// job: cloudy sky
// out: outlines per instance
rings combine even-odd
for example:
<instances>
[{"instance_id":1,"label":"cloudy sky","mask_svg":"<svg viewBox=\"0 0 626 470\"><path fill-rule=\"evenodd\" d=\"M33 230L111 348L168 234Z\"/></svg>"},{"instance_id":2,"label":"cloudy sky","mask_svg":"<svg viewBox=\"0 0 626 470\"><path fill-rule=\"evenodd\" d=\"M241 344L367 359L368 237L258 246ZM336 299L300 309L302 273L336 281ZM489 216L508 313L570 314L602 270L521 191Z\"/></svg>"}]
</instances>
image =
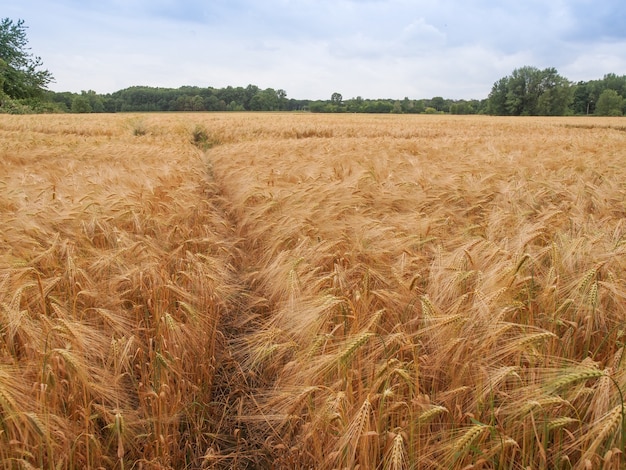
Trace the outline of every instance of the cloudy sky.
<instances>
[{"instance_id":1,"label":"cloudy sky","mask_svg":"<svg viewBox=\"0 0 626 470\"><path fill-rule=\"evenodd\" d=\"M486 98L494 82L520 66L553 67L572 81L601 78L606 73L626 74L626 0L18 0L0 0L0 16L26 20L31 51L42 59L57 81L49 87L56 91L75 91L91 89L104 94L135 85L170 87L189 85L221 87L254 85L286 90L289 98L326 99L335 91L347 98L429 98L435 96L450 98Z\"/></svg>"}]
</instances>

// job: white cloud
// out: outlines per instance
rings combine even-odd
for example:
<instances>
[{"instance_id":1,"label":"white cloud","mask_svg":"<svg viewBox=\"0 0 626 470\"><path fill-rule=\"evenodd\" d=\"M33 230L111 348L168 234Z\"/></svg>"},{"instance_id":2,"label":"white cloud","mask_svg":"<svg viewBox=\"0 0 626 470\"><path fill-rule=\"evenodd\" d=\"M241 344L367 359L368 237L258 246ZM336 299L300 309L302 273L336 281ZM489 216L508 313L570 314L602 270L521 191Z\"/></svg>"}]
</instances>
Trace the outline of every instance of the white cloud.
<instances>
[{"instance_id":1,"label":"white cloud","mask_svg":"<svg viewBox=\"0 0 626 470\"><path fill-rule=\"evenodd\" d=\"M626 74L626 57L623 52L626 51L626 39L625 41L607 42L585 47L572 61L559 69L561 74L576 82L598 79L603 77L606 73L616 73L620 75Z\"/></svg>"}]
</instances>

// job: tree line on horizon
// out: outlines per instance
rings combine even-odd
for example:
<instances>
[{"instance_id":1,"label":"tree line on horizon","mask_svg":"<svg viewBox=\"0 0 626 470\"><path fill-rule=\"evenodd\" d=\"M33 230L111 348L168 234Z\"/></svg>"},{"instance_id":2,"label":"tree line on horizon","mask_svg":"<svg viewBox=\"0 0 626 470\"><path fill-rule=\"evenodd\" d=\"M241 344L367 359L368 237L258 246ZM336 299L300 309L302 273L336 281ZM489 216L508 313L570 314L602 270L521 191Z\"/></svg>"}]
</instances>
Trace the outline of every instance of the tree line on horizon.
<instances>
[{"instance_id":1,"label":"tree line on horizon","mask_svg":"<svg viewBox=\"0 0 626 470\"><path fill-rule=\"evenodd\" d=\"M453 100L438 96L428 99L366 99L359 96L344 100L341 94L335 91L328 100L288 99L285 90L269 88L262 89L255 85L221 88L188 86L169 88L134 86L108 94L99 94L92 90L77 93L44 91L38 99L20 100L35 112L107 113L136 112L277 111L305 111L322 113L471 114L484 114L510 116L550 116L583 115L618 116L626 115L626 75L607 74L602 79L573 83L558 74L555 68L540 69L528 66L514 70L512 74L497 81L487 99L477 100Z\"/></svg>"},{"instance_id":2,"label":"tree line on horizon","mask_svg":"<svg viewBox=\"0 0 626 470\"><path fill-rule=\"evenodd\" d=\"M287 98L285 90L280 89L276 90L272 88L263 89L251 84L245 87L235 87L229 86L222 88L187 86L176 88L165 88L141 86L134 86L109 94L101 95L92 90L77 93L65 92L60 93L48 92L49 102L56 108L63 112L87 113L92 112L143 112L232 111L305 111L327 113L436 113L453 112L457 114L476 114L485 109L486 100L452 100L441 97L415 100L407 97L402 100L386 99L365 99L360 97L344 100L341 94L333 93L330 100L316 100Z\"/></svg>"},{"instance_id":3,"label":"tree line on horizon","mask_svg":"<svg viewBox=\"0 0 626 470\"><path fill-rule=\"evenodd\" d=\"M221 88L188 86L169 88L135 86L107 94L99 94L91 89L80 93L50 91L46 88L54 79L52 73L43 68L42 60L30 53L24 20L0 19L0 113L70 112L75 113L159 112L178 111L306 111L324 113L360 113L435 114L439 113L462 114L485 114L509 116L548 116L581 115L621 116L626 114L626 75L607 74L601 79L574 83L559 74L555 68L540 69L532 66L521 67L495 82L487 98L478 100L452 100L438 96L428 99L368 99L358 96L344 101L342 93L334 92L328 100L288 99L286 90L269 88L262 89L255 85Z\"/></svg>"}]
</instances>

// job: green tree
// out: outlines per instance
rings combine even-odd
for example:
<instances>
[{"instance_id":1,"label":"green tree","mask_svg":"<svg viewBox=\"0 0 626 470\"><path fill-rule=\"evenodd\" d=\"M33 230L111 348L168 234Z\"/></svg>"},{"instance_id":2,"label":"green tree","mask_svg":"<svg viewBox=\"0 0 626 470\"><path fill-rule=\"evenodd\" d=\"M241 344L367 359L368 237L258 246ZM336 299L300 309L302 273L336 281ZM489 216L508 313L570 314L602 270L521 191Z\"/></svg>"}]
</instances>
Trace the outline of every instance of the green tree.
<instances>
[{"instance_id":1,"label":"green tree","mask_svg":"<svg viewBox=\"0 0 626 470\"><path fill-rule=\"evenodd\" d=\"M203 111L205 110L203 97L199 95L196 95L191 98L191 107L193 111Z\"/></svg>"},{"instance_id":2,"label":"green tree","mask_svg":"<svg viewBox=\"0 0 626 470\"><path fill-rule=\"evenodd\" d=\"M104 106L104 99L93 90L89 90L87 91L82 91L81 96L85 97L88 103L91 110L90 112L101 113L105 111Z\"/></svg>"},{"instance_id":3,"label":"green tree","mask_svg":"<svg viewBox=\"0 0 626 470\"><path fill-rule=\"evenodd\" d=\"M279 96L275 90L269 87L268 89L261 91L254 95L249 104L249 109L253 111L272 111L280 109L281 104Z\"/></svg>"},{"instance_id":4,"label":"green tree","mask_svg":"<svg viewBox=\"0 0 626 470\"><path fill-rule=\"evenodd\" d=\"M286 109L287 105L287 92L283 89L279 89L275 92L279 100L279 109L282 110Z\"/></svg>"},{"instance_id":5,"label":"green tree","mask_svg":"<svg viewBox=\"0 0 626 470\"><path fill-rule=\"evenodd\" d=\"M393 102L389 102L384 100L368 100L362 112L369 113L381 113L379 114L387 113L391 113L393 110L393 106L394 106Z\"/></svg>"},{"instance_id":6,"label":"green tree","mask_svg":"<svg viewBox=\"0 0 626 470\"><path fill-rule=\"evenodd\" d=\"M227 111L245 111L245 109L242 104L240 104L236 101L234 100L230 102L226 108Z\"/></svg>"},{"instance_id":7,"label":"green tree","mask_svg":"<svg viewBox=\"0 0 626 470\"><path fill-rule=\"evenodd\" d=\"M412 112L414 107L414 103L407 97L406 97L402 100L401 105L401 109L402 113L410 113Z\"/></svg>"},{"instance_id":8,"label":"green tree","mask_svg":"<svg viewBox=\"0 0 626 470\"><path fill-rule=\"evenodd\" d=\"M614 73L610 73L603 76L602 82L605 88L614 90L623 97L626 95L626 76L619 76Z\"/></svg>"},{"instance_id":9,"label":"green tree","mask_svg":"<svg viewBox=\"0 0 626 470\"><path fill-rule=\"evenodd\" d=\"M338 106L342 104L343 100L343 98L341 94L337 92L334 92L331 96L331 103Z\"/></svg>"},{"instance_id":10,"label":"green tree","mask_svg":"<svg viewBox=\"0 0 626 470\"><path fill-rule=\"evenodd\" d=\"M255 85L249 84L245 89L243 95L244 95L243 100L243 105L246 110L250 110L250 103L254 96L260 91L259 87Z\"/></svg>"},{"instance_id":11,"label":"green tree","mask_svg":"<svg viewBox=\"0 0 626 470\"><path fill-rule=\"evenodd\" d=\"M539 95L536 108L537 114L547 116L556 116L568 114L569 107L572 102L574 90L568 80L558 74L556 68L548 68L540 72L541 78L539 89Z\"/></svg>"},{"instance_id":12,"label":"green tree","mask_svg":"<svg viewBox=\"0 0 626 470\"><path fill-rule=\"evenodd\" d=\"M364 101L362 97L360 96L355 97L357 98L353 98L350 100L346 101L346 111L352 113L359 113L363 111Z\"/></svg>"},{"instance_id":13,"label":"green tree","mask_svg":"<svg viewBox=\"0 0 626 470\"><path fill-rule=\"evenodd\" d=\"M74 113L92 113L92 108L89 102L88 96L84 93L83 94L75 96L72 101L71 110Z\"/></svg>"},{"instance_id":14,"label":"green tree","mask_svg":"<svg viewBox=\"0 0 626 470\"><path fill-rule=\"evenodd\" d=\"M450 114L456 114L461 115L474 114L474 111L470 103L463 100L454 103L450 105Z\"/></svg>"},{"instance_id":15,"label":"green tree","mask_svg":"<svg viewBox=\"0 0 626 470\"><path fill-rule=\"evenodd\" d=\"M603 116L620 116L623 114L624 98L612 89L606 89L600 94L595 110L595 114Z\"/></svg>"},{"instance_id":16,"label":"green tree","mask_svg":"<svg viewBox=\"0 0 626 470\"><path fill-rule=\"evenodd\" d=\"M413 101L413 106L411 112L414 113L422 113L424 112L426 107L424 101L424 100Z\"/></svg>"},{"instance_id":17,"label":"green tree","mask_svg":"<svg viewBox=\"0 0 626 470\"><path fill-rule=\"evenodd\" d=\"M518 69L514 70L509 80L506 105L508 110L511 115L537 115L537 103L540 95L541 71L534 67L526 66Z\"/></svg>"},{"instance_id":18,"label":"green tree","mask_svg":"<svg viewBox=\"0 0 626 470\"><path fill-rule=\"evenodd\" d=\"M0 82L1 90L4 94L13 99L41 98L47 85L54 79L49 71L42 68L41 58L32 55L28 46L28 40L26 34L26 27L23 20L14 21L8 18L3 18L0 22Z\"/></svg>"},{"instance_id":19,"label":"green tree","mask_svg":"<svg viewBox=\"0 0 626 470\"><path fill-rule=\"evenodd\" d=\"M430 101L430 107L434 108L439 112L444 111L446 102L444 98L439 96L435 96L437 97L433 97Z\"/></svg>"},{"instance_id":20,"label":"green tree","mask_svg":"<svg viewBox=\"0 0 626 470\"><path fill-rule=\"evenodd\" d=\"M508 110L506 104L507 102L508 78L505 77L498 80L494 84L488 98L488 113L494 115L508 115Z\"/></svg>"},{"instance_id":21,"label":"green tree","mask_svg":"<svg viewBox=\"0 0 626 470\"><path fill-rule=\"evenodd\" d=\"M578 115L586 115L594 112L595 106L595 101L592 95L592 90L589 82L580 81L575 85L571 107L573 114Z\"/></svg>"},{"instance_id":22,"label":"green tree","mask_svg":"<svg viewBox=\"0 0 626 470\"><path fill-rule=\"evenodd\" d=\"M487 108L490 114L519 116L524 115L563 115L568 113L573 94L573 90L570 81L559 75L555 68L549 68L541 70L535 67L526 66L515 70L510 76L502 78L495 83L489 96Z\"/></svg>"},{"instance_id":23,"label":"green tree","mask_svg":"<svg viewBox=\"0 0 626 470\"><path fill-rule=\"evenodd\" d=\"M316 101L313 101L309 103L309 110L312 112L317 113L321 113L330 112L330 105L323 101L318 101L320 100Z\"/></svg>"}]
</instances>

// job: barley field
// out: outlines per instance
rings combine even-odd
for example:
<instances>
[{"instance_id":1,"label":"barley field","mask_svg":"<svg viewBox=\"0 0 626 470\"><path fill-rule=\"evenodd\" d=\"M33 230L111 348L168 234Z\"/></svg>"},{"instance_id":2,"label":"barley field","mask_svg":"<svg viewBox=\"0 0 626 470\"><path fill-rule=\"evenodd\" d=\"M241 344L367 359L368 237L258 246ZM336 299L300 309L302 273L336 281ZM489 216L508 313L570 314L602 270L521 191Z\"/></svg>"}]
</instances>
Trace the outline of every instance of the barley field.
<instances>
[{"instance_id":1,"label":"barley field","mask_svg":"<svg viewBox=\"0 0 626 470\"><path fill-rule=\"evenodd\" d=\"M429 116L271 114L193 114L0 116L0 469L193 469L197 468L352 469L618 469L625 466L626 318L626 123L620 118L517 118Z\"/></svg>"}]
</instances>

